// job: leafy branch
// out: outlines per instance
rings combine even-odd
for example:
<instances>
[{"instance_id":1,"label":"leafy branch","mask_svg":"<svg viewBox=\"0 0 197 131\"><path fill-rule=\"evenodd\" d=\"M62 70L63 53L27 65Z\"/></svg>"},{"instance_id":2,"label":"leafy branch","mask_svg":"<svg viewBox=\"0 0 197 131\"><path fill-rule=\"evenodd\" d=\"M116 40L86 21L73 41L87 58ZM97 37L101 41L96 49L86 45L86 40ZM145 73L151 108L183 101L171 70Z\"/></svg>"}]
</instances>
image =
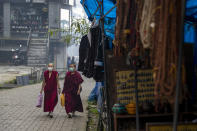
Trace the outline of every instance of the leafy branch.
<instances>
[{"instance_id":1,"label":"leafy branch","mask_svg":"<svg viewBox=\"0 0 197 131\"><path fill-rule=\"evenodd\" d=\"M50 36L57 35L57 33L61 33L62 35L61 40L67 44L69 46L75 44L79 44L82 37L83 36L86 34L88 34L90 28L90 24L86 19L82 18L72 18L72 20L70 28L69 27L62 29L57 29L49 30Z\"/></svg>"}]
</instances>

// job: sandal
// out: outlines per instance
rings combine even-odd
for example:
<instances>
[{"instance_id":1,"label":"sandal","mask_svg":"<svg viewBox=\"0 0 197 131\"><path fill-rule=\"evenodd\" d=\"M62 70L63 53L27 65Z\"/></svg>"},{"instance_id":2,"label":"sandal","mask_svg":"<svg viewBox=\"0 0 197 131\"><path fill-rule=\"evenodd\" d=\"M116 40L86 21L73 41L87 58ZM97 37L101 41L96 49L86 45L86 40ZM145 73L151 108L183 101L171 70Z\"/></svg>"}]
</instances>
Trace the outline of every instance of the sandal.
<instances>
[{"instance_id":1,"label":"sandal","mask_svg":"<svg viewBox=\"0 0 197 131\"><path fill-rule=\"evenodd\" d=\"M75 117L76 116L74 111L73 113L72 111L72 117Z\"/></svg>"}]
</instances>

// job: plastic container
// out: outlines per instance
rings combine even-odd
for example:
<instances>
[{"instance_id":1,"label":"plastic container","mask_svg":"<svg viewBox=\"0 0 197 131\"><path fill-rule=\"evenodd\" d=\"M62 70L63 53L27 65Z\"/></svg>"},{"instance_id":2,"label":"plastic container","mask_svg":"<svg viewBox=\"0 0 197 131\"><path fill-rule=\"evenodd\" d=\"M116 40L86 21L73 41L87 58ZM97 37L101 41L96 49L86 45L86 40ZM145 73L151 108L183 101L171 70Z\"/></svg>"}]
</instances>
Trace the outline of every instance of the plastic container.
<instances>
[{"instance_id":1,"label":"plastic container","mask_svg":"<svg viewBox=\"0 0 197 131\"><path fill-rule=\"evenodd\" d=\"M121 114L126 113L126 109L124 105L122 104L114 104L113 108L112 106L112 111L117 114Z\"/></svg>"},{"instance_id":2,"label":"plastic container","mask_svg":"<svg viewBox=\"0 0 197 131\"><path fill-rule=\"evenodd\" d=\"M133 115L136 114L136 105L132 103L131 103L127 105L126 104L126 108L128 113L129 114Z\"/></svg>"}]
</instances>

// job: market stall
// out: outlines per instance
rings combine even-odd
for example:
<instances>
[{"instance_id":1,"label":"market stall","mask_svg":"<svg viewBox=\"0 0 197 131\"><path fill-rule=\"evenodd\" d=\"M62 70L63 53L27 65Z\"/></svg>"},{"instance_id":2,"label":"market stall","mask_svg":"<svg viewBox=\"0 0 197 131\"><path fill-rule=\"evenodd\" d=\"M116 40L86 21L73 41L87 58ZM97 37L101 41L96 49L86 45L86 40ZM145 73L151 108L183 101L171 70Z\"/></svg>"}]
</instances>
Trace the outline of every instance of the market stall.
<instances>
[{"instance_id":1,"label":"market stall","mask_svg":"<svg viewBox=\"0 0 197 131\"><path fill-rule=\"evenodd\" d=\"M98 74L95 69L98 58L94 55L101 53L101 59L103 67L99 68L100 74L104 69L103 76L104 86L106 97L103 101L103 106L107 106L107 120L109 125L107 130L149 130L149 127L155 127L164 125L173 124L170 128L176 130L181 125L183 129L186 121L190 123L197 118L197 113L195 112L197 108L195 100L197 98L196 81L196 56L197 48L196 25L196 11L195 1L190 0L186 0L186 5L184 0L149 1L127 0L124 1L120 0L115 1L111 0L80 0L91 22L95 18L99 21L98 28L99 36L96 44L91 40L87 56L92 62L88 66L92 68L87 68L86 72L92 71L89 76L85 74L88 78ZM197 129L197 124L190 124L187 129ZM97 50L100 42L102 45L103 49ZM83 64L87 65L88 59L83 59ZM107 42L103 38L111 39ZM113 39L113 46L109 41ZM85 39L88 41L88 34ZM185 4L186 6L186 16L185 13ZM95 33L98 31L90 31Z\"/></svg>"}]
</instances>

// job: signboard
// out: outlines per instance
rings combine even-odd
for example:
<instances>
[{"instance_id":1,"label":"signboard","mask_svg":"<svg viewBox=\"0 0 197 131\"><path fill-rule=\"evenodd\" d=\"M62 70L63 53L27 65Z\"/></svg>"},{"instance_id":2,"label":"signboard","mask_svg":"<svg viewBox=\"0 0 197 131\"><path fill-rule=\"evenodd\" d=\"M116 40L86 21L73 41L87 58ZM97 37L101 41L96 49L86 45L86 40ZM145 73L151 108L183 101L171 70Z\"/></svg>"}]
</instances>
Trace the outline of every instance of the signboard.
<instances>
[{"instance_id":1,"label":"signboard","mask_svg":"<svg viewBox=\"0 0 197 131\"><path fill-rule=\"evenodd\" d=\"M33 0L33 3L45 3L45 0Z\"/></svg>"},{"instance_id":2,"label":"signboard","mask_svg":"<svg viewBox=\"0 0 197 131\"><path fill-rule=\"evenodd\" d=\"M146 131L173 131L172 123L147 123L146 127ZM197 131L197 123L181 123L177 125L177 131Z\"/></svg>"}]
</instances>

